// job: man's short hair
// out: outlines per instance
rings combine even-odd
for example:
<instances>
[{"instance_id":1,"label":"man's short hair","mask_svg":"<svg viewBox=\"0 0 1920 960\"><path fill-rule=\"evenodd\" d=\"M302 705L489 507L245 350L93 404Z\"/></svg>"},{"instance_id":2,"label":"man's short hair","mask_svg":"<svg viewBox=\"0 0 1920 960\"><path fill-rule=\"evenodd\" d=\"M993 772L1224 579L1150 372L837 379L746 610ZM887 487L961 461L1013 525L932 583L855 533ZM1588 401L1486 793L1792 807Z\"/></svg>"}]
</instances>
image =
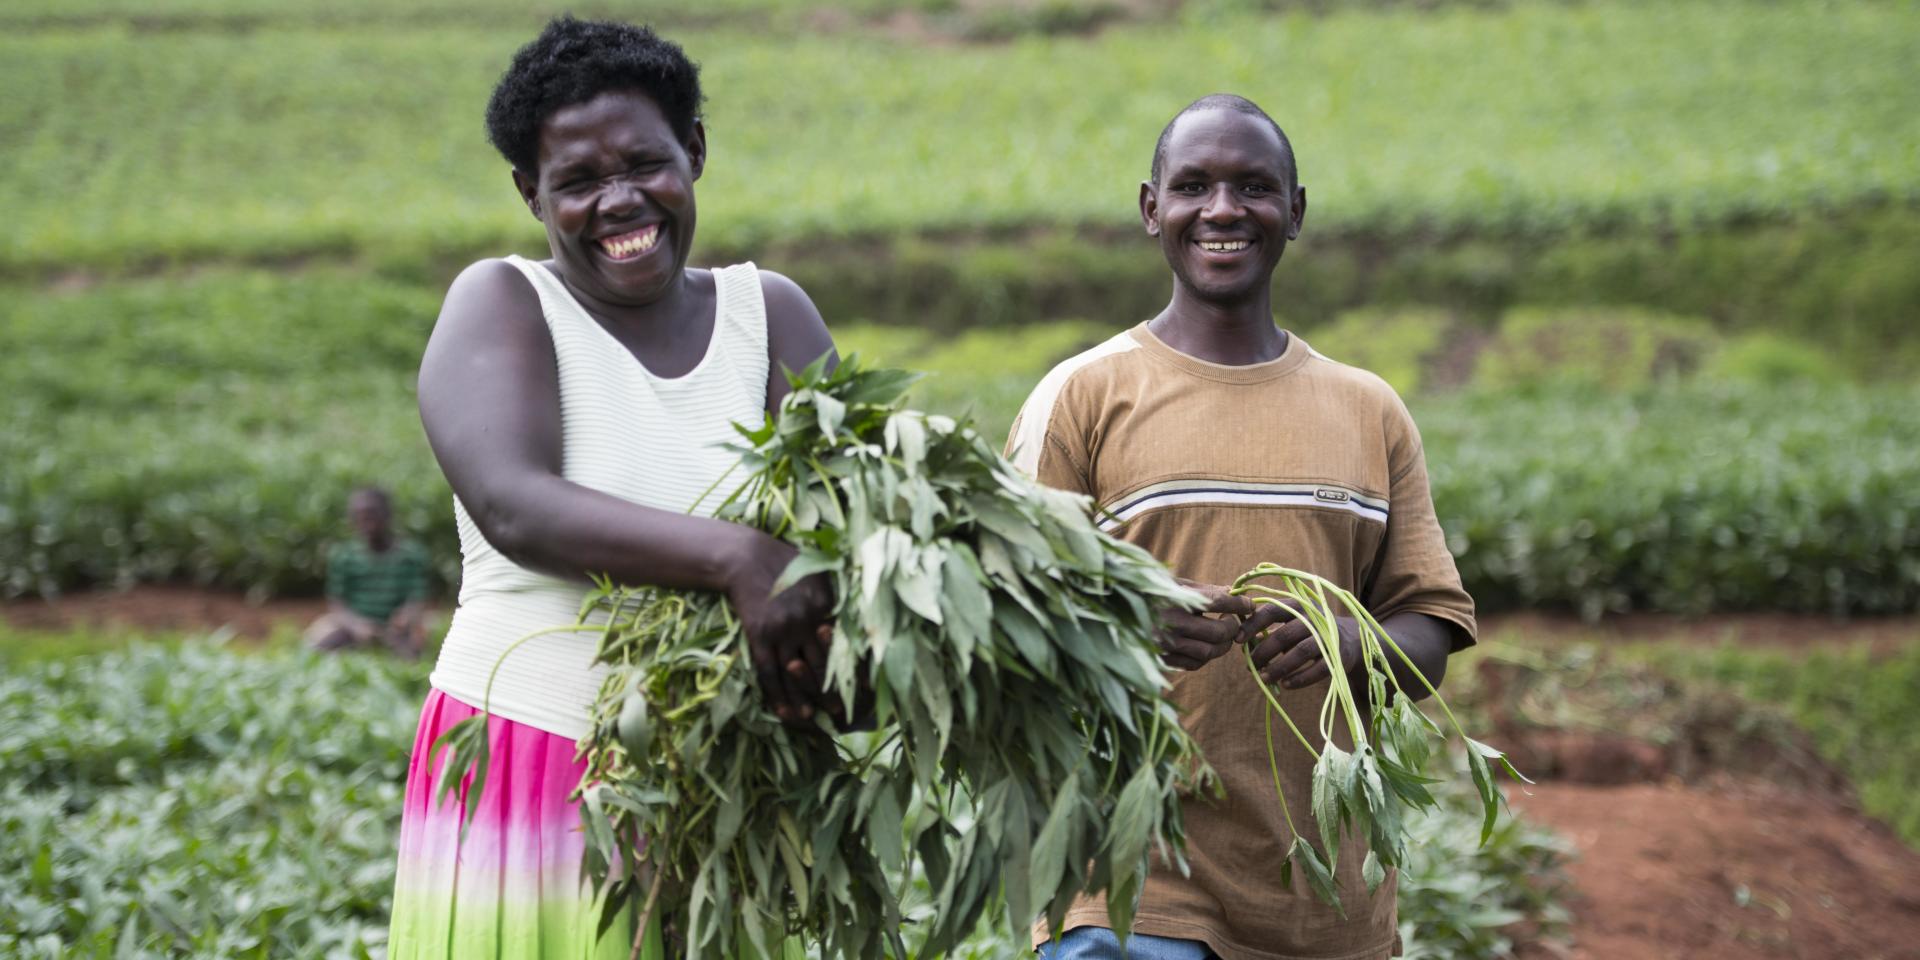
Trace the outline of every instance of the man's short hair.
<instances>
[{"instance_id":1,"label":"man's short hair","mask_svg":"<svg viewBox=\"0 0 1920 960\"><path fill-rule=\"evenodd\" d=\"M1150 181L1159 184L1168 143L1172 132L1179 119L1189 114L1208 110L1223 109L1255 117L1265 122L1279 139L1282 149L1282 164L1293 188L1298 186L1298 176L1295 158L1289 139L1281 128L1265 111L1252 101L1238 95L1221 93L1206 96L1194 101L1169 120L1157 140L1150 169Z\"/></svg>"},{"instance_id":2,"label":"man's short hair","mask_svg":"<svg viewBox=\"0 0 1920 960\"><path fill-rule=\"evenodd\" d=\"M363 485L352 490L349 497L349 503L355 500L368 499L375 501L383 508L391 512L392 506L392 497L386 489L377 485Z\"/></svg>"},{"instance_id":3,"label":"man's short hair","mask_svg":"<svg viewBox=\"0 0 1920 960\"><path fill-rule=\"evenodd\" d=\"M546 119L562 108L586 102L609 90L638 90L653 99L682 143L689 139L703 101L697 67L679 47L646 27L612 21L582 20L566 15L552 19L537 38L519 49L493 91L485 113L489 139L510 164L527 176L536 174L540 129Z\"/></svg>"}]
</instances>

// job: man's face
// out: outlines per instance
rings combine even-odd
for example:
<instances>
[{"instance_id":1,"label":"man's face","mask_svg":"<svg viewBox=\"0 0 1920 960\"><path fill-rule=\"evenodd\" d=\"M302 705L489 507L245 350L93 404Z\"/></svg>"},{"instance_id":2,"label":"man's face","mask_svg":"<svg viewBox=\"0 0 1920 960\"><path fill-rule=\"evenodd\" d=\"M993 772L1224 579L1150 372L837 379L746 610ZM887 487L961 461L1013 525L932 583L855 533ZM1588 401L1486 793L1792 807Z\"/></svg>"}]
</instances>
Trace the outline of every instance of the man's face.
<instances>
[{"instance_id":1,"label":"man's face","mask_svg":"<svg viewBox=\"0 0 1920 960\"><path fill-rule=\"evenodd\" d=\"M376 496L356 495L350 499L348 509L350 524L363 541L375 542L384 538L390 530L390 510L385 502Z\"/></svg>"},{"instance_id":2,"label":"man's face","mask_svg":"<svg viewBox=\"0 0 1920 960\"><path fill-rule=\"evenodd\" d=\"M1305 213L1305 191L1294 184L1284 163L1285 151L1275 131L1259 118L1228 109L1195 111L1178 119L1167 141L1159 182L1142 184L1141 212L1148 234L1156 237L1177 281L1199 298L1212 302L1238 302L1264 292L1288 242L1298 236Z\"/></svg>"}]
</instances>

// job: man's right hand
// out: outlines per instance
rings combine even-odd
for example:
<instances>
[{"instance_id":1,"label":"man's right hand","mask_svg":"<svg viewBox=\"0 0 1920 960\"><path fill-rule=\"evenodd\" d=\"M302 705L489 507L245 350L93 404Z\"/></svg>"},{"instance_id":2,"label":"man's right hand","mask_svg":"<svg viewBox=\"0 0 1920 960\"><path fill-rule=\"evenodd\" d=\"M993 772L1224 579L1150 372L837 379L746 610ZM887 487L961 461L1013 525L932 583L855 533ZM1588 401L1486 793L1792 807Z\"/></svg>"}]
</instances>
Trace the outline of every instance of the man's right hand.
<instances>
[{"instance_id":1,"label":"man's right hand","mask_svg":"<svg viewBox=\"0 0 1920 960\"><path fill-rule=\"evenodd\" d=\"M1160 612L1161 627L1158 635L1164 662L1175 669L1194 670L1229 651L1241 636L1242 629L1240 619L1254 614L1254 604L1247 598L1230 594L1228 587L1179 579L1179 585L1202 594L1207 604L1199 613L1174 608Z\"/></svg>"},{"instance_id":2,"label":"man's right hand","mask_svg":"<svg viewBox=\"0 0 1920 960\"><path fill-rule=\"evenodd\" d=\"M798 552L796 548L759 531L743 528L747 532L729 567L726 591L745 632L756 676L770 710L785 723L807 724L823 701L826 655L832 631L822 628L830 621L835 603L832 584L824 573L806 577L776 594L772 587Z\"/></svg>"}]
</instances>

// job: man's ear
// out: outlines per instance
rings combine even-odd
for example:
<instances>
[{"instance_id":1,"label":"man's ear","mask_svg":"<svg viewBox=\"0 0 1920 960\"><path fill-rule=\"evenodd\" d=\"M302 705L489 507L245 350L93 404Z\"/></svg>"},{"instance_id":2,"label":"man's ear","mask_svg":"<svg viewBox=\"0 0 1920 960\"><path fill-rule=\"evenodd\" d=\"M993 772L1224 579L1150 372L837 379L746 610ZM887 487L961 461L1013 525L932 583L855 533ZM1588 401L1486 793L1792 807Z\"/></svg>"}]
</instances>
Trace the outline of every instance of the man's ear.
<instances>
[{"instance_id":1,"label":"man's ear","mask_svg":"<svg viewBox=\"0 0 1920 960\"><path fill-rule=\"evenodd\" d=\"M697 181L702 174L706 158L707 148L703 122L696 117L685 146L689 161L693 179Z\"/></svg>"},{"instance_id":2,"label":"man's ear","mask_svg":"<svg viewBox=\"0 0 1920 960\"><path fill-rule=\"evenodd\" d=\"M535 179L514 168L511 173L515 187L533 216L537 220L543 220L542 212L539 200L537 183Z\"/></svg>"},{"instance_id":3,"label":"man's ear","mask_svg":"<svg viewBox=\"0 0 1920 960\"><path fill-rule=\"evenodd\" d=\"M1143 181L1140 186L1139 203L1141 216L1146 232L1149 236L1156 237L1160 236L1160 226L1158 222L1158 208L1155 184L1151 181Z\"/></svg>"},{"instance_id":4,"label":"man's ear","mask_svg":"<svg viewBox=\"0 0 1920 960\"><path fill-rule=\"evenodd\" d=\"M1307 207L1307 193L1304 186L1297 186L1293 200L1287 238L1290 242L1297 239L1302 229Z\"/></svg>"}]
</instances>

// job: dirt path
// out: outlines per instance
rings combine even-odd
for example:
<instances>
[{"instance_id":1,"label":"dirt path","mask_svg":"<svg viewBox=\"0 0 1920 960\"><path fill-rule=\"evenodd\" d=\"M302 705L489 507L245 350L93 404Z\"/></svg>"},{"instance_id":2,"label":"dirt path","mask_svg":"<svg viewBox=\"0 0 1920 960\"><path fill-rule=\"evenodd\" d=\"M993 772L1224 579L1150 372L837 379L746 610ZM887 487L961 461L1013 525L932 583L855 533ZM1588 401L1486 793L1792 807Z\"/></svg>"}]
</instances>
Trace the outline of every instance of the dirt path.
<instances>
[{"instance_id":1,"label":"dirt path","mask_svg":"<svg viewBox=\"0 0 1920 960\"><path fill-rule=\"evenodd\" d=\"M1513 793L1514 805L1525 818L1554 829L1576 844L1580 857L1568 868L1578 894L1572 903L1574 947L1568 952L1533 947L1522 955L1529 960L1661 960L1678 957L1687 960L1920 960L1920 853L1905 846L1887 828L1835 799L1739 784L1708 787L1655 784L1609 787L1543 783L1528 797Z\"/></svg>"},{"instance_id":2,"label":"dirt path","mask_svg":"<svg viewBox=\"0 0 1920 960\"><path fill-rule=\"evenodd\" d=\"M326 609L324 601L316 598L278 599L253 604L239 594L182 586L142 585L123 591L106 591L69 594L54 600L28 599L9 601L0 606L0 618L16 629L59 630L93 627L159 631L200 632L230 626L241 638L264 639L280 626L302 628Z\"/></svg>"}]
</instances>

